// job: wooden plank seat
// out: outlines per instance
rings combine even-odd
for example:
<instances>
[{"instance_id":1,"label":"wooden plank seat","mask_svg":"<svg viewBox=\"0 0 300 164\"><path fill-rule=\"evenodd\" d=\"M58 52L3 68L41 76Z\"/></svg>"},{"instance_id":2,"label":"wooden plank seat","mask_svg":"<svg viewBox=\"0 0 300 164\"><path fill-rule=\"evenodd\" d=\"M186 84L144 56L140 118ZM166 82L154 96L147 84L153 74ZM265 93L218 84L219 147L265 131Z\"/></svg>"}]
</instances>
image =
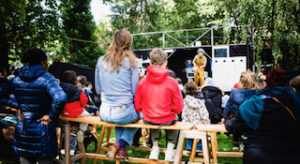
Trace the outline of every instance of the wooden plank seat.
<instances>
[{"instance_id":1,"label":"wooden plank seat","mask_svg":"<svg viewBox=\"0 0 300 164\"><path fill-rule=\"evenodd\" d=\"M144 128L157 129L176 130L188 130L193 128L193 125L189 123L183 122L177 122L173 125L164 126L156 125L151 125L143 123L143 121L142 120L138 120L137 122L130 124L122 125L110 123L103 121L97 116L86 116L82 117L74 118L60 117L61 120L74 122L78 122L96 125L102 125L108 127L118 127L137 128Z\"/></svg>"},{"instance_id":2,"label":"wooden plank seat","mask_svg":"<svg viewBox=\"0 0 300 164\"><path fill-rule=\"evenodd\" d=\"M213 163L217 164L218 162L217 156L218 157L241 157L243 156L243 152L219 152L218 149L217 138L216 133L219 132L227 132L227 130L225 128L224 124L215 124L205 125L201 124L203 125L196 125L196 129L199 131L203 131L208 132L208 136L210 136L211 145L212 151L211 151L213 159ZM196 159L195 162L198 162Z\"/></svg>"},{"instance_id":3,"label":"wooden plank seat","mask_svg":"<svg viewBox=\"0 0 300 164\"><path fill-rule=\"evenodd\" d=\"M86 162L86 158L95 158L94 163L96 163L98 158L99 159L109 160L105 155L101 154L99 154L101 150L104 151L108 151L109 140L111 131L111 128L116 127L139 128L159 129L174 130L189 130L193 128L194 127L192 124L183 122L177 122L173 125L166 126L154 125L145 124L142 120L140 120L134 123L130 124L122 125L109 123L101 120L100 117L96 116L84 116L86 117L70 118L64 117L60 117L61 120L65 121L65 159L64 157L63 163L70 164L73 162L82 158L83 159L82 163ZM102 127L99 138L96 153L85 153L85 150L80 150L81 153L72 158L70 158L70 151L69 153L70 147L70 123L68 122L77 122L90 124L97 125L102 125ZM139 158L135 158L129 157L128 162L143 163L170 163L160 160L154 161L147 159ZM103 142L105 131L107 134L106 139L106 143L103 144ZM114 159L117 161L118 163L118 159Z\"/></svg>"},{"instance_id":4,"label":"wooden plank seat","mask_svg":"<svg viewBox=\"0 0 300 164\"><path fill-rule=\"evenodd\" d=\"M105 155L99 154L101 150L105 152L109 150L108 146L110 145L109 141L111 130L112 128L117 127L139 128L146 129L146 128L153 129L157 129L180 130L188 130L195 129L199 131L206 132L210 136L211 154L212 159L209 158L210 162L217 163L217 157L242 157L243 153L241 152L219 152L218 147L216 133L219 132L227 132L223 124L199 125L195 126L189 123L181 122L177 122L173 125L166 126L152 125L146 124L141 120L131 124L123 125L114 124L103 121L101 121L100 117L96 116L84 116L86 117L70 118L64 117L60 117L61 120L65 121L65 134L69 134L67 126L69 125L69 122L78 122L96 125L102 125L102 126L98 141L97 149L95 153L85 153L85 150L82 150L81 153L70 159L70 155L67 149L69 150L69 141L67 141L70 135L66 135L65 140L66 153L65 157L64 162L68 164L73 162L81 158L85 161L85 158L91 158L95 159L94 162L96 164L97 159L109 160ZM127 162L144 163L169 163L164 161L159 160L157 161L153 161L148 159L138 158L129 157ZM192 162L203 162L204 159L198 159L200 158L195 159L195 151L197 150L192 150L192 154L184 150L182 155L187 156L192 156L190 157L195 160ZM151 151L151 148L145 147L129 147L131 148L143 150L147 150ZM105 132L106 134L106 141L107 142L103 143ZM203 155L202 151L201 153L197 153L197 155ZM160 151L163 152L166 150L162 148ZM119 164L119 159L113 159L116 160Z\"/></svg>"}]
</instances>

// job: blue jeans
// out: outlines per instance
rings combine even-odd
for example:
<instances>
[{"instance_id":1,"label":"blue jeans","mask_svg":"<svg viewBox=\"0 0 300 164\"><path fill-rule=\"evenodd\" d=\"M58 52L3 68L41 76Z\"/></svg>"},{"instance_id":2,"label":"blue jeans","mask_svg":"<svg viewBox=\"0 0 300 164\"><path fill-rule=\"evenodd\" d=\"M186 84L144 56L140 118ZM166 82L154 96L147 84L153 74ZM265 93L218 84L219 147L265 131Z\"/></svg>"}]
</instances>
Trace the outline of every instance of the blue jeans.
<instances>
[{"instance_id":1,"label":"blue jeans","mask_svg":"<svg viewBox=\"0 0 300 164\"><path fill-rule=\"evenodd\" d=\"M186 146L187 151L188 150L192 150L193 143L194 139L188 139ZM201 139L197 144L196 150L202 150L202 144Z\"/></svg>"},{"instance_id":2,"label":"blue jeans","mask_svg":"<svg viewBox=\"0 0 300 164\"><path fill-rule=\"evenodd\" d=\"M100 107L100 116L101 120L112 123L117 124L128 124L136 122L139 118L133 104L129 104L120 106L116 106L104 103L102 103ZM136 128L130 128L116 127L116 140L122 139L127 142L128 145L132 145L133 139L135 134L138 129Z\"/></svg>"}]
</instances>

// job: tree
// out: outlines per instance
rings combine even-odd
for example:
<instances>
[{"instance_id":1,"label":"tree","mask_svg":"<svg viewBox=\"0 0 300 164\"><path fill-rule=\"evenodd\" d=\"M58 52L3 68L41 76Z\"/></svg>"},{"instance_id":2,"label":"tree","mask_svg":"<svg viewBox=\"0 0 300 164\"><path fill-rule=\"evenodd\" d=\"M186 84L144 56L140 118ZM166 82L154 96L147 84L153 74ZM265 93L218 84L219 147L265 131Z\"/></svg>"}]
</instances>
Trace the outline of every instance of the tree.
<instances>
[{"instance_id":1,"label":"tree","mask_svg":"<svg viewBox=\"0 0 300 164\"><path fill-rule=\"evenodd\" d=\"M73 63L82 64L87 65L93 68L95 67L98 57L103 54L103 50L100 49L98 44L96 35L94 34L96 27L95 23L93 21L93 17L90 11L90 0L62 0L60 9L62 13L63 27L62 44L62 48L61 55L57 56L58 59L61 60L69 61Z\"/></svg>"},{"instance_id":2,"label":"tree","mask_svg":"<svg viewBox=\"0 0 300 164\"><path fill-rule=\"evenodd\" d=\"M0 35L1 39L1 57L1 63L7 67L9 63L9 65L18 67L15 63L19 63L20 57L24 51L30 47L38 47L44 49L54 43L54 41L58 39L60 33L60 29L58 21L58 8L56 0L39 0L25 1L27 0L14 1L2 0L0 7L1 11L0 26L2 31Z\"/></svg>"}]
</instances>

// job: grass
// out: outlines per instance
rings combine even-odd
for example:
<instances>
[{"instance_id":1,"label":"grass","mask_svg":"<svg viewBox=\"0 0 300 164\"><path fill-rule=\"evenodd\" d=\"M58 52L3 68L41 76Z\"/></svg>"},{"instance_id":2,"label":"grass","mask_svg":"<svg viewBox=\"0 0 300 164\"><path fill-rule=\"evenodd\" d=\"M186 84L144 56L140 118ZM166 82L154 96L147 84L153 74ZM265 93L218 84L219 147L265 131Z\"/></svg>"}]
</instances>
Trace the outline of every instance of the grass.
<instances>
[{"instance_id":1,"label":"grass","mask_svg":"<svg viewBox=\"0 0 300 164\"><path fill-rule=\"evenodd\" d=\"M232 151L232 137L228 137L224 134L222 133L217 135L219 152L220 151ZM128 153L130 157L135 157L148 158L148 157L150 153L149 151L138 150L132 149L128 149ZM221 164L240 164L242 163L242 159L240 158L224 158L219 157L217 161ZM92 143L88 146L87 151L92 153L96 151L94 143ZM159 143L159 146L165 148L166 146L166 138L164 137L162 137ZM106 160L105 161L99 160L98 160L97 164L115 164L115 162ZM110 142L115 142L115 132L113 128L112 130L110 140ZM160 153L159 158L159 159L163 160L164 158L164 153ZM188 161L189 159L189 157L184 157L183 155L182 161ZM87 163L89 164L93 164L93 159L88 159ZM126 164L129 162L121 162L121 164ZM100 133L101 128L98 128L98 133ZM104 142L106 139L106 135L105 133ZM165 133L163 132L162 132L163 134Z\"/></svg>"}]
</instances>

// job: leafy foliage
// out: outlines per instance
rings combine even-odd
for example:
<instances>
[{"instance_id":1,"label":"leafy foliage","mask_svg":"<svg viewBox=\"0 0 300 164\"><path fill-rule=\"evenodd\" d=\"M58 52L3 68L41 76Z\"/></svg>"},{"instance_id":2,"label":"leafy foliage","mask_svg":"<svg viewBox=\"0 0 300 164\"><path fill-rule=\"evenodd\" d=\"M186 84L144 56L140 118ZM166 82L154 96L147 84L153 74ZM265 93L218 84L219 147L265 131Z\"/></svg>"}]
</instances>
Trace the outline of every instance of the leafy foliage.
<instances>
[{"instance_id":1,"label":"leafy foliage","mask_svg":"<svg viewBox=\"0 0 300 164\"><path fill-rule=\"evenodd\" d=\"M265 62L272 62L275 66L287 69L300 69L300 42L299 38L300 32L300 2L295 0L263 0L259 1L249 0L174 0L170 1L164 0L136 0L132 1L106 0L104 1L112 7L113 14L111 17L111 24L113 29L120 29L125 28L129 30L133 33L174 30L218 26L235 26L235 28L225 28L221 31L214 31L216 37L215 44L226 44L251 42L250 33L250 29L242 25L253 25L253 31L255 35L255 52L258 63ZM134 49L146 48L150 45L153 47L161 47L161 36L139 36L134 39ZM273 61L267 61L264 54L267 49L272 50ZM185 42L183 38L184 34L174 34L175 37L182 42ZM191 39L201 35L198 33L189 33ZM209 40L203 42L209 43ZM172 45L174 43L165 43Z\"/></svg>"},{"instance_id":2,"label":"leafy foliage","mask_svg":"<svg viewBox=\"0 0 300 164\"><path fill-rule=\"evenodd\" d=\"M96 26L93 21L93 17L90 11L90 0L61 0L61 7L63 24L63 28L62 43L63 43L61 55L61 59L72 62L73 63L89 65L89 66L94 68L96 64L98 58L103 52L99 47L95 33ZM80 40L76 39L79 38Z\"/></svg>"},{"instance_id":3,"label":"leafy foliage","mask_svg":"<svg viewBox=\"0 0 300 164\"><path fill-rule=\"evenodd\" d=\"M58 3L54 0L34 0L30 1L22 0L18 1L0 0L0 8L1 16L0 20L1 28L1 49L5 50L1 52L1 59L5 59L0 63L5 65L8 64L8 58L9 56L10 60L9 65L18 67L17 61L19 60L23 52L30 47L37 47L45 49L51 45L55 46L54 41L58 39L60 31L58 16Z\"/></svg>"}]
</instances>

